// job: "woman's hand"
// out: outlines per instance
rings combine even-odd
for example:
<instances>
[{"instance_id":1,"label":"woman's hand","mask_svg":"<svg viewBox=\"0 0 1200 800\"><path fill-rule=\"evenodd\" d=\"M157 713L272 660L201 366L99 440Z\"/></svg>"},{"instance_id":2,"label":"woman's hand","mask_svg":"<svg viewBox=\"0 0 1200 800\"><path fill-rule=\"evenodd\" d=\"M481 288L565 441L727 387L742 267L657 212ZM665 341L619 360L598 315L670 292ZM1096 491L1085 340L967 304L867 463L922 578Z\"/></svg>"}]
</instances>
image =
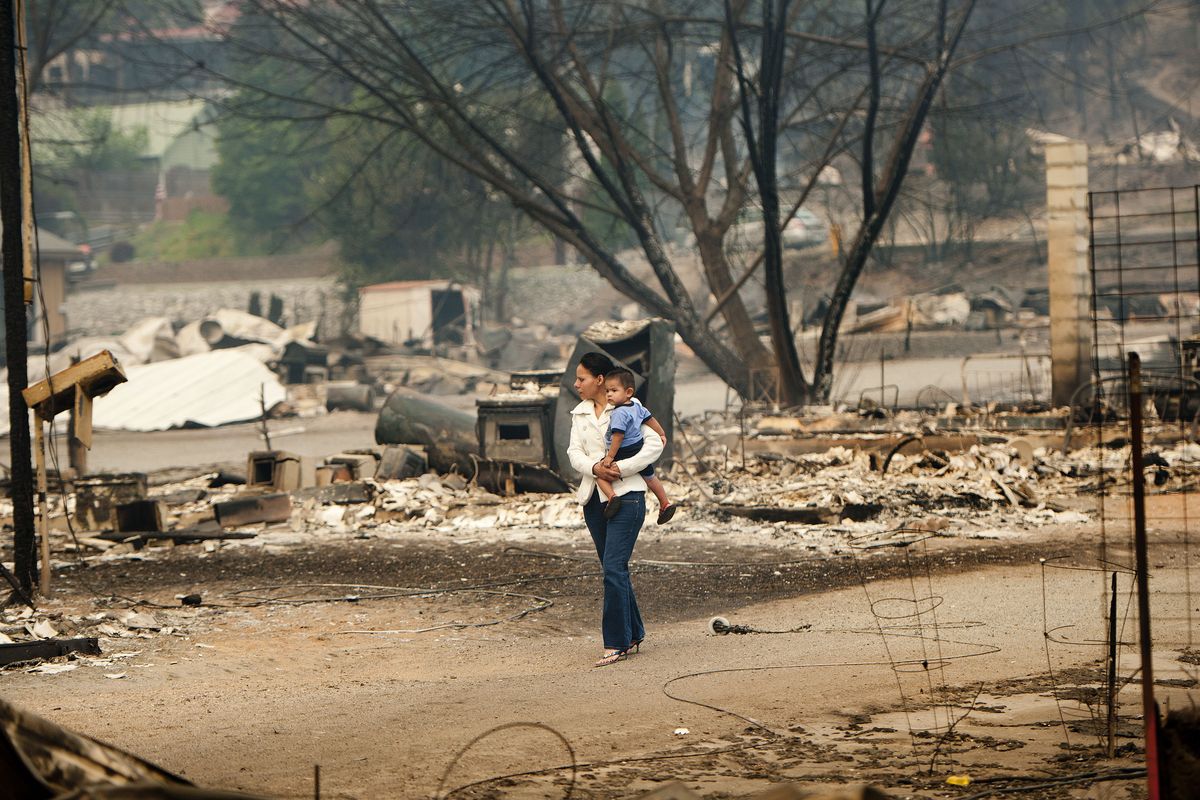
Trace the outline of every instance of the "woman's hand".
<instances>
[{"instance_id":1,"label":"woman's hand","mask_svg":"<svg viewBox=\"0 0 1200 800\"><path fill-rule=\"evenodd\" d=\"M605 466L603 461L593 464L592 472L595 477L605 480L614 481L621 479L621 474L619 469L611 465Z\"/></svg>"}]
</instances>

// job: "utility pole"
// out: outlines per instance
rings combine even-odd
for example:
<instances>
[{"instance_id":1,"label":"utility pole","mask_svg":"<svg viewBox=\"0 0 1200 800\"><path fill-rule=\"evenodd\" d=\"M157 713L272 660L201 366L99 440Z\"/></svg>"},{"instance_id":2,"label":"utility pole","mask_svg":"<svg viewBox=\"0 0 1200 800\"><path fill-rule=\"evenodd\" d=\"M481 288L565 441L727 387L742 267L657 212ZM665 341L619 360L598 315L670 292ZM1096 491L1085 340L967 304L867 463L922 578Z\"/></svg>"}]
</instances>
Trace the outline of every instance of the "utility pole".
<instances>
[{"instance_id":1,"label":"utility pole","mask_svg":"<svg viewBox=\"0 0 1200 800\"><path fill-rule=\"evenodd\" d=\"M10 437L11 491L13 507L15 576L25 592L32 593L36 574L36 553L34 535L33 480L28 412L22 394L28 383L27 365L26 288L26 249L23 238L22 163L21 104L18 97L16 19L14 0L0 0L0 223L2 230L0 241L0 261L2 265L5 344L8 373Z\"/></svg>"}]
</instances>

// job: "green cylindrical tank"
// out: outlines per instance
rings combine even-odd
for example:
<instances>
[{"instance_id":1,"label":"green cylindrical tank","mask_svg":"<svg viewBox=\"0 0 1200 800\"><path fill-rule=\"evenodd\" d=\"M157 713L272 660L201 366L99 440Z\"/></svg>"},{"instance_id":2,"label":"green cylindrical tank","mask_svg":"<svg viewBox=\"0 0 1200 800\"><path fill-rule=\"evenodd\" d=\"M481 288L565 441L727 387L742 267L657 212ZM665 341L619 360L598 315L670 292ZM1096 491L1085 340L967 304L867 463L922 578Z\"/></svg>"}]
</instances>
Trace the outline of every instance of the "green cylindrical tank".
<instances>
[{"instance_id":1,"label":"green cylindrical tank","mask_svg":"<svg viewBox=\"0 0 1200 800\"><path fill-rule=\"evenodd\" d=\"M430 467L440 472L452 472L456 466L463 475L474 475L475 469L472 456L478 456L479 450L475 415L401 387L396 390L386 401L380 413L375 430L375 439L378 444L400 444L417 445L426 448Z\"/></svg>"}]
</instances>

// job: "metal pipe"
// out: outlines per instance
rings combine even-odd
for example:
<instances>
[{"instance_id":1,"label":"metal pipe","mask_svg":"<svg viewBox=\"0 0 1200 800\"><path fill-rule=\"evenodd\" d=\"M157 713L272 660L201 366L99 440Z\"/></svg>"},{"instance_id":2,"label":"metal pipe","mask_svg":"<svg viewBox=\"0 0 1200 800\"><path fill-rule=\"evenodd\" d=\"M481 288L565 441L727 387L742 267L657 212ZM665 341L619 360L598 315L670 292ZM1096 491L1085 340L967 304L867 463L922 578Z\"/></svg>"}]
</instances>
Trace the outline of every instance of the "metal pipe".
<instances>
[{"instance_id":1,"label":"metal pipe","mask_svg":"<svg viewBox=\"0 0 1200 800\"><path fill-rule=\"evenodd\" d=\"M1138 609L1143 713L1149 800L1161 800L1158 736L1159 721L1157 705L1155 701L1152 662L1152 650L1146 522L1142 411L1143 391L1140 358L1137 352L1129 353L1129 395L1131 438L1131 458Z\"/></svg>"},{"instance_id":2,"label":"metal pipe","mask_svg":"<svg viewBox=\"0 0 1200 800\"><path fill-rule=\"evenodd\" d=\"M399 388L389 397L381 410L375 429L375 439L377 444L406 444L419 445L426 448L430 466L440 472L450 472L457 466L462 474L471 475L475 468L473 459L479 455L479 442L476 429L476 416L410 390Z\"/></svg>"},{"instance_id":3,"label":"metal pipe","mask_svg":"<svg viewBox=\"0 0 1200 800\"><path fill-rule=\"evenodd\" d=\"M39 412L35 412L35 452L37 475L37 493L39 513L38 521L40 573L39 591L42 597L47 599L50 595L51 568L50 563L48 492L45 456L45 440L44 433L45 421Z\"/></svg>"},{"instance_id":4,"label":"metal pipe","mask_svg":"<svg viewBox=\"0 0 1200 800\"><path fill-rule=\"evenodd\" d=\"M961 380L962 395L961 399L962 403L962 409L966 409L970 407L970 402L967 383L966 370L967 365L973 356L967 355L962 360L960 376Z\"/></svg>"},{"instance_id":5,"label":"metal pipe","mask_svg":"<svg viewBox=\"0 0 1200 800\"><path fill-rule=\"evenodd\" d=\"M880 355L880 407L881 409L885 407L885 389L886 385L885 376L885 367L886 351L881 348Z\"/></svg>"},{"instance_id":6,"label":"metal pipe","mask_svg":"<svg viewBox=\"0 0 1200 800\"><path fill-rule=\"evenodd\" d=\"M1117 611L1117 573L1113 572L1111 578L1111 594L1109 611L1108 640L1107 705L1107 733L1106 754L1109 759L1115 757L1117 720L1116 693L1117 625L1116 621Z\"/></svg>"}]
</instances>

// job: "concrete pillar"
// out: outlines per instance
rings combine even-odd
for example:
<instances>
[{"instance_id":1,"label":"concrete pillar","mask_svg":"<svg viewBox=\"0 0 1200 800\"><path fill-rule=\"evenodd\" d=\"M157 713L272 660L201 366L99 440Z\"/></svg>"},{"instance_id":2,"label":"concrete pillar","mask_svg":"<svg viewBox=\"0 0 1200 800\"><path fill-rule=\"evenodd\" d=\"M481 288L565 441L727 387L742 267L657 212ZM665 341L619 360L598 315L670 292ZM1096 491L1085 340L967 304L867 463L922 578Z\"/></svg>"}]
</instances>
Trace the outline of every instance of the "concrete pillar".
<instances>
[{"instance_id":1,"label":"concrete pillar","mask_svg":"<svg viewBox=\"0 0 1200 800\"><path fill-rule=\"evenodd\" d=\"M1052 403L1057 407L1068 405L1076 389L1091 379L1091 363L1090 278L1088 264L1088 229L1087 206L1088 176L1086 143L1066 139L1045 144L1047 199L1047 228L1052 388Z\"/></svg>"}]
</instances>

